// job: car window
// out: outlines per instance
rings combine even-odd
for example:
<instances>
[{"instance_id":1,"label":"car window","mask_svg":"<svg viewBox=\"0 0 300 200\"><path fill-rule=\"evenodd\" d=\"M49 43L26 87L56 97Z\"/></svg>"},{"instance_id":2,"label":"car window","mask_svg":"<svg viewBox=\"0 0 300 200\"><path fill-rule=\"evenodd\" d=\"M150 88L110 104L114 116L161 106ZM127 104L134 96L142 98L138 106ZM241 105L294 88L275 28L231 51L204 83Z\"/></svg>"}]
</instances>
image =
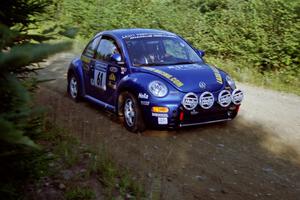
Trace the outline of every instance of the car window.
<instances>
[{"instance_id":1,"label":"car window","mask_svg":"<svg viewBox=\"0 0 300 200\"><path fill-rule=\"evenodd\" d=\"M109 61L111 60L111 56L116 53L120 53L117 46L115 41L113 39L109 38L105 38L101 39L100 43L97 49L96 59L104 60L105 61Z\"/></svg>"},{"instance_id":2,"label":"car window","mask_svg":"<svg viewBox=\"0 0 300 200\"><path fill-rule=\"evenodd\" d=\"M178 42L173 40L167 39L168 40L163 40L164 45L166 53L171 56L183 59L188 59L188 56L186 51L185 50L185 44L181 42Z\"/></svg>"},{"instance_id":3,"label":"car window","mask_svg":"<svg viewBox=\"0 0 300 200\"><path fill-rule=\"evenodd\" d=\"M197 54L191 46L190 46L183 40L178 37L173 36L169 36L143 35L143 37L134 37L125 39L126 44L129 54L130 60L134 66L155 66L168 65L189 64L198 63L203 61Z\"/></svg>"},{"instance_id":4,"label":"car window","mask_svg":"<svg viewBox=\"0 0 300 200\"><path fill-rule=\"evenodd\" d=\"M99 43L100 37L96 37L98 38L95 38L88 44L83 53L83 55L90 57L94 57L97 47L98 43Z\"/></svg>"}]
</instances>

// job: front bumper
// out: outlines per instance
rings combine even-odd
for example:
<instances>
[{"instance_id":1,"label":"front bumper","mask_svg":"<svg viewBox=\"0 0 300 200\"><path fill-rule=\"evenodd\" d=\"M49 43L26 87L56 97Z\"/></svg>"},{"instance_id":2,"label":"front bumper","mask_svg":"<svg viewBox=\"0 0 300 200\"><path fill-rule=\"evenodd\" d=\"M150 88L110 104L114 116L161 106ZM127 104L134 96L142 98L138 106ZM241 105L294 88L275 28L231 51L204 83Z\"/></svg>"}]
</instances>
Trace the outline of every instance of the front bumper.
<instances>
[{"instance_id":1,"label":"front bumper","mask_svg":"<svg viewBox=\"0 0 300 200\"><path fill-rule=\"evenodd\" d=\"M181 114L179 115L183 115L183 117L179 117L178 122L178 126L181 127L191 126L205 124L213 123L232 120L236 116L238 112L239 106L235 105L232 104L225 108L222 107L218 105L214 105L210 110L206 110L199 108L193 111L187 111L180 109Z\"/></svg>"},{"instance_id":2,"label":"front bumper","mask_svg":"<svg viewBox=\"0 0 300 200\"><path fill-rule=\"evenodd\" d=\"M204 92L200 94L192 93L177 93L173 95L169 95L168 98L158 99L149 99L148 104L144 104L143 109L145 121L149 126L153 127L157 127L172 128L190 126L231 120L236 117L241 103L243 99L243 93L240 89L236 89L232 91L227 90L223 90L216 92L212 93L208 92ZM167 107L168 111L165 113L161 113L153 112L151 108L155 106L162 107Z\"/></svg>"},{"instance_id":3,"label":"front bumper","mask_svg":"<svg viewBox=\"0 0 300 200\"><path fill-rule=\"evenodd\" d=\"M144 111L145 122L146 122L148 126L155 128L172 128L192 126L219 122L232 120L238 113L239 105L232 104L225 108L216 103L211 109L207 110L203 109L199 106L195 109L191 111L185 110L181 104L176 104L172 105L168 104L164 105L160 104L161 105L149 105ZM152 106L164 106L169 108L168 113L154 113L150 110Z\"/></svg>"}]
</instances>

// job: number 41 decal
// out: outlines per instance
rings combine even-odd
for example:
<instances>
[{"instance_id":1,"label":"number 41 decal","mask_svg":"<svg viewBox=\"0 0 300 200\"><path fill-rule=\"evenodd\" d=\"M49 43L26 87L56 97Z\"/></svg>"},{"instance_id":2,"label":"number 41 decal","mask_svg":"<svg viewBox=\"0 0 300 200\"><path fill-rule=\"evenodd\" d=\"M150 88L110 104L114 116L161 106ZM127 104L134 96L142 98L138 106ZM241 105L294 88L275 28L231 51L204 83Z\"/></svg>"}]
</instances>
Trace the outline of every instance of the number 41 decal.
<instances>
[{"instance_id":1,"label":"number 41 decal","mask_svg":"<svg viewBox=\"0 0 300 200\"><path fill-rule=\"evenodd\" d=\"M100 89L106 90L106 71L103 71L95 69L94 71L94 75L95 87L102 88Z\"/></svg>"}]
</instances>

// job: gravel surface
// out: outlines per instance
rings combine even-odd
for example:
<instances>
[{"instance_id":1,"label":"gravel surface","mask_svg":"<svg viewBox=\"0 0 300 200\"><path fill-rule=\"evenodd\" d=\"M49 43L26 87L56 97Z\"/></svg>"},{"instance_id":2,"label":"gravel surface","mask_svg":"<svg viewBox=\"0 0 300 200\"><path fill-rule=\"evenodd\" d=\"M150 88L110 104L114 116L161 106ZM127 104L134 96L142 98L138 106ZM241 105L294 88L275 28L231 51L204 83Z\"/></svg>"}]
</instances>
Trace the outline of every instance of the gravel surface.
<instances>
[{"instance_id":1,"label":"gravel surface","mask_svg":"<svg viewBox=\"0 0 300 200\"><path fill-rule=\"evenodd\" d=\"M57 123L63 126L84 142L98 147L105 148L114 158L118 164L129 169L135 176L144 182L149 199L215 199L249 199L296 200L300 198L300 96L278 92L239 83L238 86L245 91L245 98L237 118L230 122L193 127L169 131L148 130L141 135L133 134L125 130L115 115L87 102L75 103L66 95L66 71L70 61L75 55L68 53L62 53L54 56L43 64L46 68L40 71L38 79L54 79L46 83L41 84L37 94L37 103L50 109L49 117Z\"/></svg>"}]
</instances>

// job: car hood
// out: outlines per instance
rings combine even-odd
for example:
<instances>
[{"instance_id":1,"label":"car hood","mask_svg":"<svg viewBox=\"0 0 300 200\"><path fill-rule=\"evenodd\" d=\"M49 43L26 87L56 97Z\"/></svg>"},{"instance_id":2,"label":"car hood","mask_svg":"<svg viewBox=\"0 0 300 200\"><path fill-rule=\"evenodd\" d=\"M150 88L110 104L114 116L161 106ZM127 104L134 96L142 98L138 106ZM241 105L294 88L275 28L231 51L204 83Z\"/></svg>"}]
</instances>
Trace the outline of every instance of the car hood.
<instances>
[{"instance_id":1,"label":"car hood","mask_svg":"<svg viewBox=\"0 0 300 200\"><path fill-rule=\"evenodd\" d=\"M209 91L214 92L222 89L224 82L224 73L216 68L205 64L186 64L184 65L157 66L149 67L139 67L135 69L140 72L152 74L161 78L165 80L179 90L183 92L198 92Z\"/></svg>"}]
</instances>

